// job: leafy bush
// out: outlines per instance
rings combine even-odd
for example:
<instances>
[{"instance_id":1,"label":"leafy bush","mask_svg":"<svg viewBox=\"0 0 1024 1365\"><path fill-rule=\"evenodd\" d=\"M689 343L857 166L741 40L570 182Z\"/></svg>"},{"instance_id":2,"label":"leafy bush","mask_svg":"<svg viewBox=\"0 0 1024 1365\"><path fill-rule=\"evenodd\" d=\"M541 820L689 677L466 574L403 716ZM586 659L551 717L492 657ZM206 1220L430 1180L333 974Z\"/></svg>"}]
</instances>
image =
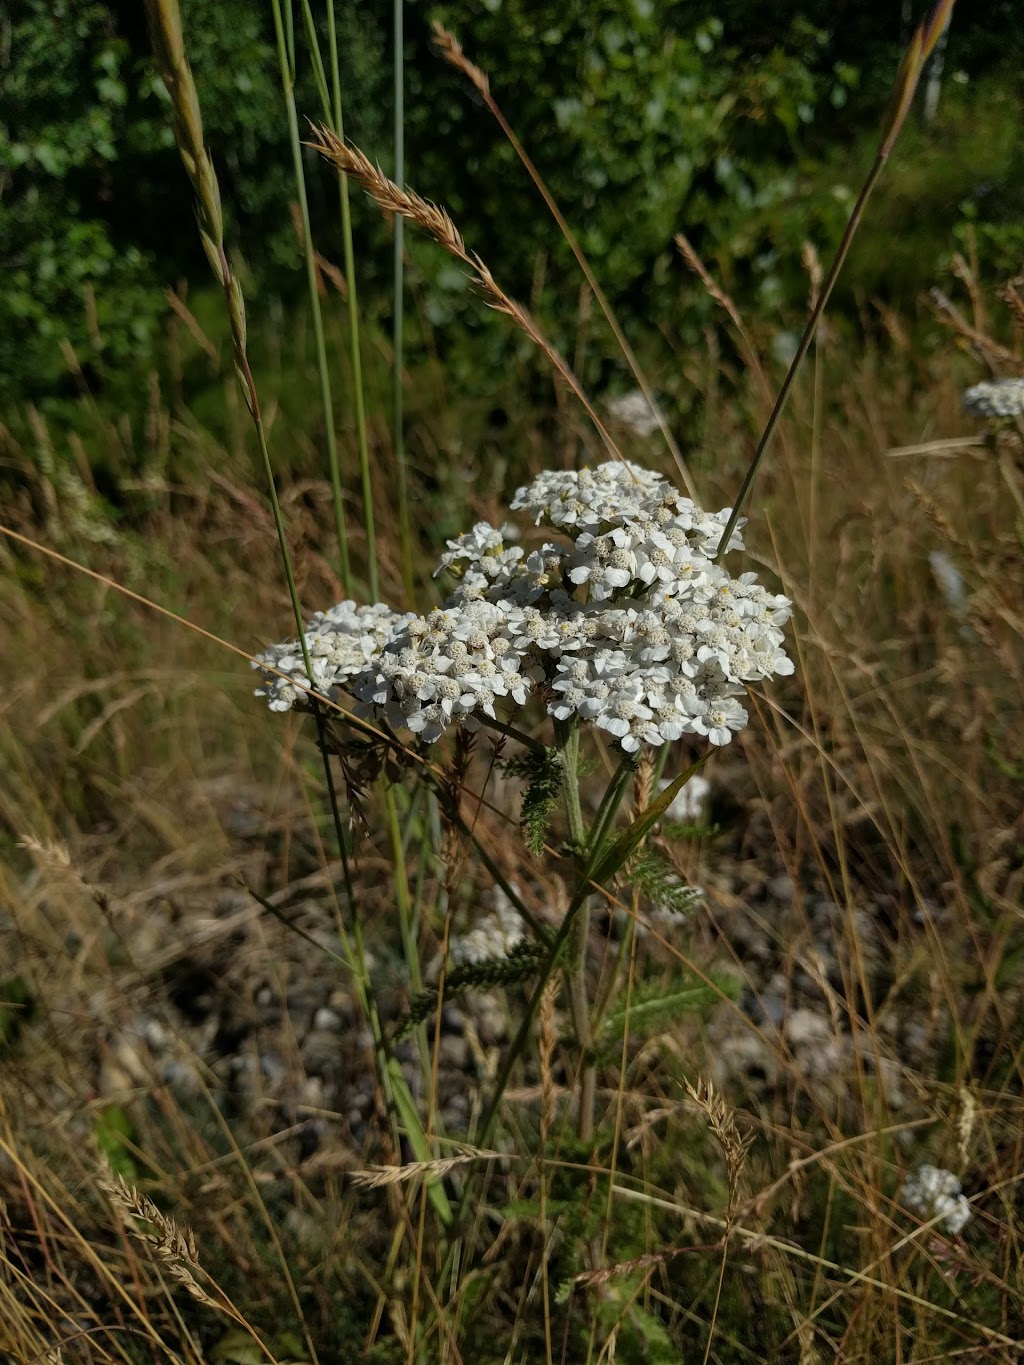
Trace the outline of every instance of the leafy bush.
<instances>
[{"instance_id":1,"label":"leafy bush","mask_svg":"<svg viewBox=\"0 0 1024 1365\"><path fill-rule=\"evenodd\" d=\"M95 387L116 391L123 362L148 356L166 308L163 291L180 277L206 269L197 244L191 198L174 146L163 87L152 70L143 12L103 3L76 4L71 0L26 0L9 32L9 66L5 74L5 123L0 126L0 163L6 167L6 191L0 201L0 240L4 241L5 287L0 300L0 388L34 398L59 391L68 369L61 342L69 342ZM218 160L235 245L257 245L256 262L289 262L296 252L288 215L290 184L274 47L262 13L221 0L199 3L184 5L188 47L201 92L206 132Z\"/></svg>"},{"instance_id":2,"label":"leafy bush","mask_svg":"<svg viewBox=\"0 0 1024 1365\"><path fill-rule=\"evenodd\" d=\"M0 201L0 239L4 240L5 280L0 309L0 383L30 394L51 390L68 368L59 344L66 338L81 359L98 360L105 347L111 364L145 347L153 333L158 312L157 296L142 283L153 267L145 252L132 245L119 248L103 203L109 198L130 95L127 46L116 31L106 6L28 0L10 34L11 63L4 76L6 124L0 128L0 160L6 167L6 191Z\"/></svg>"},{"instance_id":3,"label":"leafy bush","mask_svg":"<svg viewBox=\"0 0 1024 1365\"><path fill-rule=\"evenodd\" d=\"M837 25L831 7L812 0L759 11L744 0L725 0L714 17L694 2L571 0L558 8L540 0L446 0L407 6L407 137L409 178L419 191L446 203L466 236L514 295L533 299L558 345L572 347L578 324L579 277L565 245L500 131L463 78L431 53L429 21L438 16L461 37L470 56L489 73L496 96L547 180L637 342L659 324L688 344L708 320L713 306L695 289L678 305L686 279L672 241L683 229L729 290L765 309L802 308L805 286L798 256L807 237L825 253L837 237L849 206L850 143L863 131L866 155L903 33L895 6L868 5ZM182 277L204 279L189 194L171 139L164 91L153 71L141 8L94 0L25 0L8 32L0 208L5 274L0 304L0 390L40 400L70 386L66 340L94 390L130 407L125 361L149 355L165 311L164 290ZM202 103L206 134L221 180L232 248L244 254L259 291L287 292L301 256L289 209L293 191L270 10L222 0L184 4L186 40ZM459 387L482 392L482 376L523 361L507 329L470 298L464 276L427 243L409 241L414 276L424 283L419 324L434 331ZM387 166L391 159L390 13L360 0L338 1L347 133ZM961 221L977 224L981 246L1003 264L1016 249L1013 196L1000 183L978 189L963 179ZM386 225L357 198L356 215L364 304L371 317L387 320L390 268ZM971 16L957 15L948 64L989 70L1001 54ZM337 257L336 201L328 172L308 162L314 228L325 255ZM297 97L300 114L321 114L310 63L300 52ZM615 364L600 329L590 328L591 382ZM995 6L992 21L1005 27L1009 55L1020 41L1009 6ZM948 241L918 252L908 228L910 252L928 270ZM946 176L938 157L925 195Z\"/></svg>"},{"instance_id":4,"label":"leafy bush","mask_svg":"<svg viewBox=\"0 0 1024 1365\"><path fill-rule=\"evenodd\" d=\"M637 335L650 330L652 321L678 322L675 234L685 230L706 254L755 280L771 268L763 249L764 225L778 201L790 194L805 135L823 108L832 110L858 80L855 66L830 60L828 33L799 20L756 60L743 46L741 29L730 33L718 18L700 18L692 5L574 3L553 14L550 6L514 0L486 8L442 5L443 19L461 35L471 56L489 73L495 95L538 165L601 279ZM497 128L463 90L451 92L438 70L419 64L412 71L414 113L410 139L421 153L413 162L436 177L416 186L451 205L455 218L512 291L522 296L534 291L539 256L547 259L546 314L561 345L572 344L580 279L567 248ZM460 315L464 291L453 288L448 310L434 301L432 319L443 324ZM431 121L429 148L421 112L437 111ZM706 314L692 317L688 333L697 334ZM841 208L830 225L841 230Z\"/></svg>"}]
</instances>

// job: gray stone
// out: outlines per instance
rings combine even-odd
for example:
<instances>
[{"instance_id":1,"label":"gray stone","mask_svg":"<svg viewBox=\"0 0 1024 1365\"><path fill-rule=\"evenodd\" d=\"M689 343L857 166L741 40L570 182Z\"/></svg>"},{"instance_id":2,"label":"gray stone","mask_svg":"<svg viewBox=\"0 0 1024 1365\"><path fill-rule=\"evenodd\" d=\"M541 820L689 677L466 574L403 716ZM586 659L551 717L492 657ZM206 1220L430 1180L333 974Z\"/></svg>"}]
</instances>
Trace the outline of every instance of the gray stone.
<instances>
[{"instance_id":1,"label":"gray stone","mask_svg":"<svg viewBox=\"0 0 1024 1365\"><path fill-rule=\"evenodd\" d=\"M785 874L771 877L767 883L767 891L770 898L781 903L788 905L793 902L795 894L795 887L792 878Z\"/></svg>"}]
</instances>

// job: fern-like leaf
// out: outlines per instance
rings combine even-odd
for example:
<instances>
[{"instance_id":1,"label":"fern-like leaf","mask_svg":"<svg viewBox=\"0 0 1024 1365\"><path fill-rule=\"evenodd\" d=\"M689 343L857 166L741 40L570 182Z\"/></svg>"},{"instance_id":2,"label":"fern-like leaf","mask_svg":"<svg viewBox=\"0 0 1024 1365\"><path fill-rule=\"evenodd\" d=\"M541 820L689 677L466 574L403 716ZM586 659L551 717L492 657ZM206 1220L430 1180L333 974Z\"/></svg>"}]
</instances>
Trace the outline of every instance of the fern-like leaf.
<instances>
[{"instance_id":1,"label":"fern-like leaf","mask_svg":"<svg viewBox=\"0 0 1024 1365\"><path fill-rule=\"evenodd\" d=\"M709 976L706 981L690 973L684 973L665 986L656 982L645 983L635 988L627 1010L625 1002L609 1012L603 1023L596 1048L597 1055L610 1058L617 1052L626 1028L631 1035L647 1036L667 1024L695 1014L703 1014L722 998L737 999L742 983L736 978L725 976Z\"/></svg>"},{"instance_id":2,"label":"fern-like leaf","mask_svg":"<svg viewBox=\"0 0 1024 1365\"><path fill-rule=\"evenodd\" d=\"M510 775L522 778L526 783L521 805L520 826L526 847L537 857L543 852L552 813L560 795L563 777L562 764L557 752L537 749L510 758L503 766Z\"/></svg>"},{"instance_id":3,"label":"fern-like leaf","mask_svg":"<svg viewBox=\"0 0 1024 1365\"><path fill-rule=\"evenodd\" d=\"M704 893L700 888L686 885L668 860L654 851L647 850L631 863L627 874L634 888L659 909L681 917L686 916L701 899Z\"/></svg>"},{"instance_id":4,"label":"fern-like leaf","mask_svg":"<svg viewBox=\"0 0 1024 1365\"><path fill-rule=\"evenodd\" d=\"M486 989L498 985L507 986L534 975L538 965L545 955L546 949L542 944L523 942L514 947L506 956L461 964L446 975L444 986L446 995L461 991ZM411 1001L409 1011L400 1022L396 1035L397 1040L405 1038L421 1023L429 1018L436 1012L439 996L437 988L431 988L418 993Z\"/></svg>"}]
</instances>

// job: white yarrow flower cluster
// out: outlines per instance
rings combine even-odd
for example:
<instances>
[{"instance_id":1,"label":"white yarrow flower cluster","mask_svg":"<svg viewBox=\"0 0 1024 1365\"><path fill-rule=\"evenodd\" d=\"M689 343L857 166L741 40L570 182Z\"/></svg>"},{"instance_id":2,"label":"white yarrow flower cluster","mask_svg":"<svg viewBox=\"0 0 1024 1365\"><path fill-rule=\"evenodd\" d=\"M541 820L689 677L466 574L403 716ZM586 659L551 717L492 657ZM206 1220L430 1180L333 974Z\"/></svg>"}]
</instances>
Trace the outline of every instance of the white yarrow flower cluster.
<instances>
[{"instance_id":1,"label":"white yarrow flower cluster","mask_svg":"<svg viewBox=\"0 0 1024 1365\"><path fill-rule=\"evenodd\" d=\"M1024 414L1024 378L1011 378L978 383L964 391L963 406L967 412L989 418L1002 418Z\"/></svg>"},{"instance_id":2,"label":"white yarrow flower cluster","mask_svg":"<svg viewBox=\"0 0 1024 1365\"><path fill-rule=\"evenodd\" d=\"M308 678L301 644L297 641L273 645L258 656L256 666L265 665L276 672L264 671L262 684L255 695L267 697L270 710L285 711L297 704L305 704L308 688L333 699L339 690L347 690L350 682L364 673L369 663L403 623L413 618L411 614L399 614L381 602L372 606L357 606L350 601L344 601L324 612L316 613L308 624L304 637L313 671L312 679Z\"/></svg>"},{"instance_id":3,"label":"white yarrow flower cluster","mask_svg":"<svg viewBox=\"0 0 1024 1365\"><path fill-rule=\"evenodd\" d=\"M449 945L449 952L452 962L457 965L476 964L507 957L523 940L525 935L524 923L508 896L500 887L494 887L491 892L492 908L464 933L452 936Z\"/></svg>"},{"instance_id":4,"label":"white yarrow flower cluster","mask_svg":"<svg viewBox=\"0 0 1024 1365\"><path fill-rule=\"evenodd\" d=\"M939 1219L942 1227L952 1235L958 1235L971 1218L971 1210L958 1178L949 1170L922 1163L913 1176L907 1178L899 1192L900 1202L927 1221Z\"/></svg>"},{"instance_id":5,"label":"white yarrow flower cluster","mask_svg":"<svg viewBox=\"0 0 1024 1365\"><path fill-rule=\"evenodd\" d=\"M633 464L610 462L592 470L545 473L517 492L511 504L568 539L528 550L507 544L509 534L483 522L449 544L437 567L458 579L456 590L428 617L392 615L388 632L383 615L364 620L359 612L386 613L387 608L336 607L346 646L314 658L315 690L345 689L357 698L365 714L433 742L456 722L473 728L484 718L497 718L496 706L522 706L531 694L540 694L549 714L562 722L579 717L606 731L628 752L695 734L724 745L748 720L740 700L746 684L794 671L783 647L783 627L790 617L790 600L767 592L750 572L734 578L714 560L730 511L707 514L660 477ZM296 645L269 649L262 660L301 680L304 676ZM301 691L277 681L264 686L276 710L301 700ZM358 669L352 635L373 636ZM321 640L329 613L311 622L310 635Z\"/></svg>"}]
</instances>

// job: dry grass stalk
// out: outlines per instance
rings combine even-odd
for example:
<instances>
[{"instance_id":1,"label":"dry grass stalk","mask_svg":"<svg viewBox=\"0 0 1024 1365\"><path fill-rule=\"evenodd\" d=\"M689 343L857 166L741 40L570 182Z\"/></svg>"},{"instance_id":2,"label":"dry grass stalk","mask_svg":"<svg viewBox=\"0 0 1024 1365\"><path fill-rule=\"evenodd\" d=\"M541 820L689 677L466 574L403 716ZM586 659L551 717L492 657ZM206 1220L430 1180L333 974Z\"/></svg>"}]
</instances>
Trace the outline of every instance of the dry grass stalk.
<instances>
[{"instance_id":1,"label":"dry grass stalk","mask_svg":"<svg viewBox=\"0 0 1024 1365\"><path fill-rule=\"evenodd\" d=\"M553 1058L556 1040L555 1021L555 1007L559 986L557 979L553 978L548 981L541 998L538 1014L539 1046L539 1066L541 1082L540 1141L542 1149L546 1147L556 1114L557 1092L553 1068Z\"/></svg>"},{"instance_id":2,"label":"dry grass stalk","mask_svg":"<svg viewBox=\"0 0 1024 1365\"><path fill-rule=\"evenodd\" d=\"M879 157L884 160L891 152L912 105L919 81L928 60L951 19L955 0L938 0L929 15L918 27L905 54L897 79L887 122L887 130L880 148Z\"/></svg>"},{"instance_id":3,"label":"dry grass stalk","mask_svg":"<svg viewBox=\"0 0 1024 1365\"><path fill-rule=\"evenodd\" d=\"M457 1156L401 1165L372 1166L350 1173L350 1178L357 1187L365 1189L381 1188L414 1181L441 1179L457 1168L481 1160L488 1161L500 1159L501 1153L477 1149L467 1149Z\"/></svg>"},{"instance_id":4,"label":"dry grass stalk","mask_svg":"<svg viewBox=\"0 0 1024 1365\"><path fill-rule=\"evenodd\" d=\"M231 327L236 370L247 405L255 419L259 420L259 402L246 355L246 319L241 287L229 264L224 245L224 223L218 183L211 158L205 146L201 113L195 84L185 52L180 13L176 0L145 0L157 68L170 96L172 123L179 152L196 197L198 222L202 244L212 271L224 291Z\"/></svg>"},{"instance_id":5,"label":"dry grass stalk","mask_svg":"<svg viewBox=\"0 0 1024 1365\"><path fill-rule=\"evenodd\" d=\"M216 1310L231 1312L205 1291L192 1274L193 1269L200 1269L195 1238L191 1229L179 1227L171 1218L160 1211L153 1201L116 1174L111 1179L99 1181L100 1188L109 1195L118 1212L127 1231L134 1237L149 1247L171 1277L199 1302ZM152 1230L139 1229L137 1222L147 1223Z\"/></svg>"},{"instance_id":6,"label":"dry grass stalk","mask_svg":"<svg viewBox=\"0 0 1024 1365\"><path fill-rule=\"evenodd\" d=\"M105 915L109 914L111 907L110 897L104 889L90 882L79 867L75 865L71 852L61 840L41 840L30 834L23 834L18 841L18 846L30 854L39 870L47 879L50 885L84 895Z\"/></svg>"},{"instance_id":7,"label":"dry grass stalk","mask_svg":"<svg viewBox=\"0 0 1024 1365\"><path fill-rule=\"evenodd\" d=\"M71 855L66 845L58 841L40 840L29 834L24 834L18 842L18 846L31 854L33 858L41 868L58 876L73 874Z\"/></svg>"},{"instance_id":8,"label":"dry grass stalk","mask_svg":"<svg viewBox=\"0 0 1024 1365\"><path fill-rule=\"evenodd\" d=\"M1019 328L1024 328L1024 275L1017 275L1000 286L996 291L998 296L1006 305Z\"/></svg>"},{"instance_id":9,"label":"dry grass stalk","mask_svg":"<svg viewBox=\"0 0 1024 1365\"><path fill-rule=\"evenodd\" d=\"M993 374L998 374L1000 365L1014 370L1020 367L1020 358L1012 351L1001 345L986 332L980 330L967 320L946 294L936 286L928 292L935 316L959 336L980 359L989 365Z\"/></svg>"},{"instance_id":10,"label":"dry grass stalk","mask_svg":"<svg viewBox=\"0 0 1024 1365\"><path fill-rule=\"evenodd\" d=\"M193 341L207 356L215 367L219 362L219 354L216 346L208 336L195 316L184 300L174 289L168 288L165 292L165 297L172 310L185 327Z\"/></svg>"},{"instance_id":11,"label":"dry grass stalk","mask_svg":"<svg viewBox=\"0 0 1024 1365\"><path fill-rule=\"evenodd\" d=\"M687 1246L654 1253L645 1254L629 1260L605 1266L593 1271L580 1272L573 1278L573 1283L587 1287L597 1287L617 1277L632 1275L635 1271L653 1269L667 1264L681 1255L692 1254L693 1249Z\"/></svg>"},{"instance_id":12,"label":"dry grass stalk","mask_svg":"<svg viewBox=\"0 0 1024 1365\"><path fill-rule=\"evenodd\" d=\"M638 814L648 809L652 798L655 762L653 751L645 750L641 754L633 782L633 802L634 812Z\"/></svg>"},{"instance_id":13,"label":"dry grass stalk","mask_svg":"<svg viewBox=\"0 0 1024 1365\"><path fill-rule=\"evenodd\" d=\"M467 77L490 108L492 100L489 79L483 71L467 58L457 37L443 26L440 22L435 20L432 24L432 31L435 43L441 56Z\"/></svg>"},{"instance_id":14,"label":"dry grass stalk","mask_svg":"<svg viewBox=\"0 0 1024 1365\"><path fill-rule=\"evenodd\" d=\"M622 458L613 440L566 361L546 338L527 310L503 291L482 259L468 249L461 234L446 211L412 191L399 187L358 148L348 146L328 128L313 128L312 146L344 173L356 180L384 211L409 220L424 230L441 246L473 272L478 287L488 306L509 318L524 331L548 359L557 373L585 409L610 454L615 458Z\"/></svg>"},{"instance_id":15,"label":"dry grass stalk","mask_svg":"<svg viewBox=\"0 0 1024 1365\"><path fill-rule=\"evenodd\" d=\"M508 122L493 96L487 75L467 57L457 38L438 21L433 21L432 30L436 46L444 60L464 74L478 92L510 143L544 201L577 261L593 296L596 300L657 422L687 492L695 501L699 501L695 486L677 443L629 342L610 304L585 255L542 177Z\"/></svg>"},{"instance_id":16,"label":"dry grass stalk","mask_svg":"<svg viewBox=\"0 0 1024 1365\"><path fill-rule=\"evenodd\" d=\"M801 253L801 261L808 274L810 287L808 301L810 311L812 312L818 301L824 277L824 273L817 250L812 242L805 240Z\"/></svg>"},{"instance_id":17,"label":"dry grass stalk","mask_svg":"<svg viewBox=\"0 0 1024 1365\"><path fill-rule=\"evenodd\" d=\"M958 1094L959 1103L956 1122L958 1153L961 1165L966 1166L969 1160L971 1144L978 1116L978 1105L974 1093L966 1086L960 1086Z\"/></svg>"},{"instance_id":18,"label":"dry grass stalk","mask_svg":"<svg viewBox=\"0 0 1024 1365\"><path fill-rule=\"evenodd\" d=\"M743 349L745 361L756 380L768 405L772 403L772 390L759 359L756 348L748 333L734 301L721 289L692 245L683 233L678 233L675 238L676 245L686 264L698 277L707 293L726 313L734 327Z\"/></svg>"},{"instance_id":19,"label":"dry grass stalk","mask_svg":"<svg viewBox=\"0 0 1024 1365\"><path fill-rule=\"evenodd\" d=\"M912 494L929 520L947 541L961 550L967 551L971 548L955 530L946 515L933 496L916 481L908 478L905 482L905 486Z\"/></svg>"},{"instance_id":20,"label":"dry grass stalk","mask_svg":"<svg viewBox=\"0 0 1024 1365\"><path fill-rule=\"evenodd\" d=\"M734 1112L710 1081L699 1077L695 1085L687 1080L684 1085L692 1101L705 1115L725 1158L729 1184L729 1211L734 1208L739 1182L745 1167L747 1155L753 1140L753 1134L742 1135L736 1123Z\"/></svg>"}]
</instances>

